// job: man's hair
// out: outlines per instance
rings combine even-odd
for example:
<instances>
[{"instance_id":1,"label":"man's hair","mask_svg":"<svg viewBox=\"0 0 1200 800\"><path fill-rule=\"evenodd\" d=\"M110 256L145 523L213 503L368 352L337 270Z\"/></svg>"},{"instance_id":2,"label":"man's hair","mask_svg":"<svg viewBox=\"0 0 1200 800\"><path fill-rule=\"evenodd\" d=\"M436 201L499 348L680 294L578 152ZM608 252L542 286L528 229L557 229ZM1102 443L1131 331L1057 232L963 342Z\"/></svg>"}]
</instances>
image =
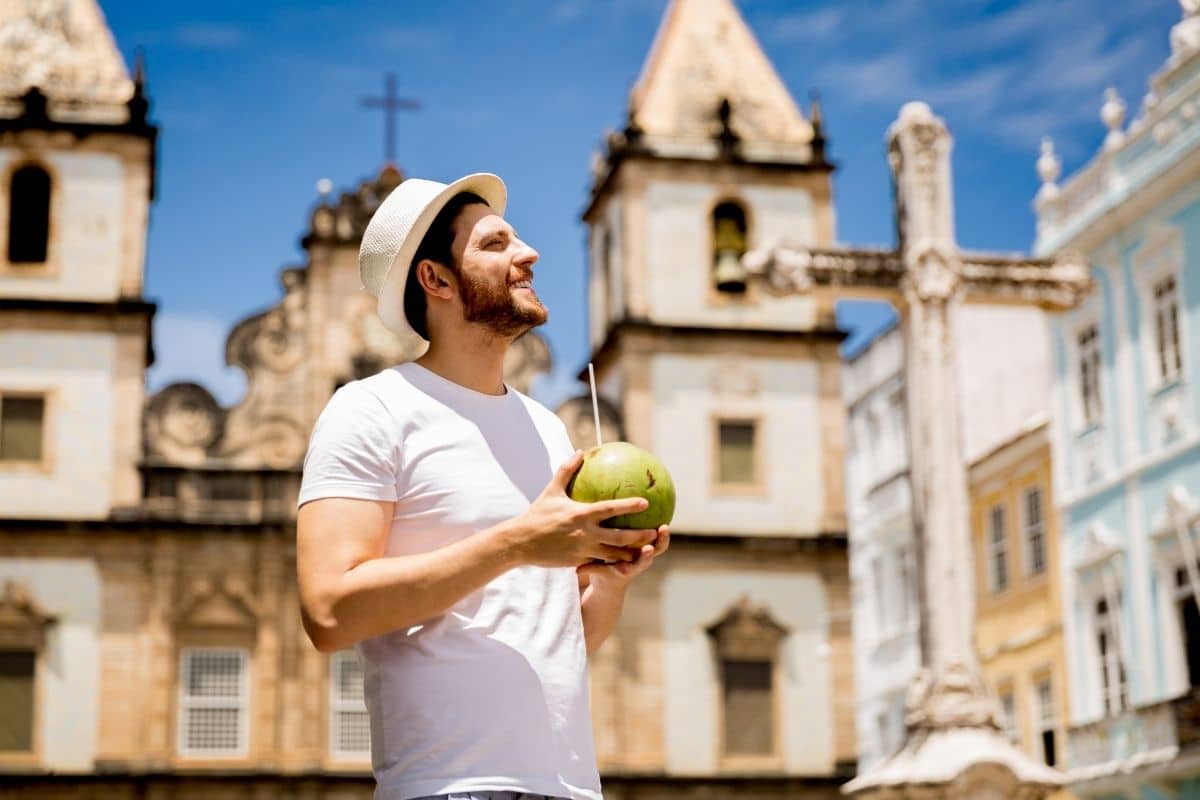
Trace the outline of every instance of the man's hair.
<instances>
[{"instance_id":1,"label":"man's hair","mask_svg":"<svg viewBox=\"0 0 1200 800\"><path fill-rule=\"evenodd\" d=\"M427 321L427 301L424 290L416 276L416 266L423 260L427 259L444 265L457 274L458 268L451 251L454 235L454 225L461 211L468 205L477 204L489 205L482 197L470 192L463 192L452 197L434 219L417 249L411 262L404 292L404 312L411 326L424 339L429 340Z\"/></svg>"}]
</instances>

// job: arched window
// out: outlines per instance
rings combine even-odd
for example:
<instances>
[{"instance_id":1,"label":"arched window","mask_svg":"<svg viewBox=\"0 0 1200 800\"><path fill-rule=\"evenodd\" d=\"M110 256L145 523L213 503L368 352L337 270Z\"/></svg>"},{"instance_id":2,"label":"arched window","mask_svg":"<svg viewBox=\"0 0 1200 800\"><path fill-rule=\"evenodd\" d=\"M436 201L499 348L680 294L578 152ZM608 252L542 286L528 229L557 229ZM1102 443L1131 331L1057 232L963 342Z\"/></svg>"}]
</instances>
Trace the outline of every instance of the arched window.
<instances>
[{"instance_id":1,"label":"arched window","mask_svg":"<svg viewBox=\"0 0 1200 800\"><path fill-rule=\"evenodd\" d=\"M8 237L8 262L13 263L42 263L46 261L49 232L51 181L49 173L42 167L30 164L20 168L12 174L10 194Z\"/></svg>"},{"instance_id":2,"label":"arched window","mask_svg":"<svg viewBox=\"0 0 1200 800\"><path fill-rule=\"evenodd\" d=\"M712 245L713 257L713 280L718 291L739 294L746 292L746 274L740 260L747 250L747 227L745 210L738 202L726 201L715 206L713 213L713 241Z\"/></svg>"}]
</instances>

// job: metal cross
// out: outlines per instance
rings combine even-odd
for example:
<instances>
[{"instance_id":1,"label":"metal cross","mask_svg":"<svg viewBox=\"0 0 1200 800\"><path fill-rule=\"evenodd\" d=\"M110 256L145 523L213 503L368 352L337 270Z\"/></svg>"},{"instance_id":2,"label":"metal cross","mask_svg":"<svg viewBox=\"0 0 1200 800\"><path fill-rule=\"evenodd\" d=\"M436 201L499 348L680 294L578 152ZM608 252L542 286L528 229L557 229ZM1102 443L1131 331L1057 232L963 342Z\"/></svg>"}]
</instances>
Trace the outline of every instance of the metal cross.
<instances>
[{"instance_id":1,"label":"metal cross","mask_svg":"<svg viewBox=\"0 0 1200 800\"><path fill-rule=\"evenodd\" d=\"M381 97L370 97L362 98L361 103L364 108L382 108L385 116L385 162L389 164L395 164L395 120L396 112L400 110L412 110L420 108L420 101L398 97L396 93L396 82L394 73L388 73L385 78L385 94Z\"/></svg>"}]
</instances>

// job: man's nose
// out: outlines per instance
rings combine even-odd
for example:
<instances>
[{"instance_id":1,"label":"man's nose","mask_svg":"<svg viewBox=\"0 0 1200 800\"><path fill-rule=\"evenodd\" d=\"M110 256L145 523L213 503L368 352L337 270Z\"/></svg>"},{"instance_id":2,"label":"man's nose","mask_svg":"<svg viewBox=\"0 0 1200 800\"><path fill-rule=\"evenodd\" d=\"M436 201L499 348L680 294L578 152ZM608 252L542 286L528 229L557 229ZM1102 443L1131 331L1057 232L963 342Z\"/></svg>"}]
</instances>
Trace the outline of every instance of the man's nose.
<instances>
[{"instance_id":1,"label":"man's nose","mask_svg":"<svg viewBox=\"0 0 1200 800\"><path fill-rule=\"evenodd\" d=\"M531 267L539 260L539 252L523 241L518 240L518 252L514 259L515 264L525 267Z\"/></svg>"}]
</instances>

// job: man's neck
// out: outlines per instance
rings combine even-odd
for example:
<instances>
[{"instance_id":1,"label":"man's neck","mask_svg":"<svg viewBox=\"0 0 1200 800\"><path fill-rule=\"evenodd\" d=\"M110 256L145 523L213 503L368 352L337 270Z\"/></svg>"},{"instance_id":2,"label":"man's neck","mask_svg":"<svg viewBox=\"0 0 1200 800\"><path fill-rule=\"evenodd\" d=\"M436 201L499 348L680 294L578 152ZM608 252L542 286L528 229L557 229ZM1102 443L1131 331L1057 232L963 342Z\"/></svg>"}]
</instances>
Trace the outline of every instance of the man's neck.
<instances>
[{"instance_id":1,"label":"man's neck","mask_svg":"<svg viewBox=\"0 0 1200 800\"><path fill-rule=\"evenodd\" d=\"M505 357L510 341L506 338L467 329L456 335L436 335L426 353L418 359L416 363L452 382L481 393L493 395L504 395L503 368Z\"/></svg>"}]
</instances>

